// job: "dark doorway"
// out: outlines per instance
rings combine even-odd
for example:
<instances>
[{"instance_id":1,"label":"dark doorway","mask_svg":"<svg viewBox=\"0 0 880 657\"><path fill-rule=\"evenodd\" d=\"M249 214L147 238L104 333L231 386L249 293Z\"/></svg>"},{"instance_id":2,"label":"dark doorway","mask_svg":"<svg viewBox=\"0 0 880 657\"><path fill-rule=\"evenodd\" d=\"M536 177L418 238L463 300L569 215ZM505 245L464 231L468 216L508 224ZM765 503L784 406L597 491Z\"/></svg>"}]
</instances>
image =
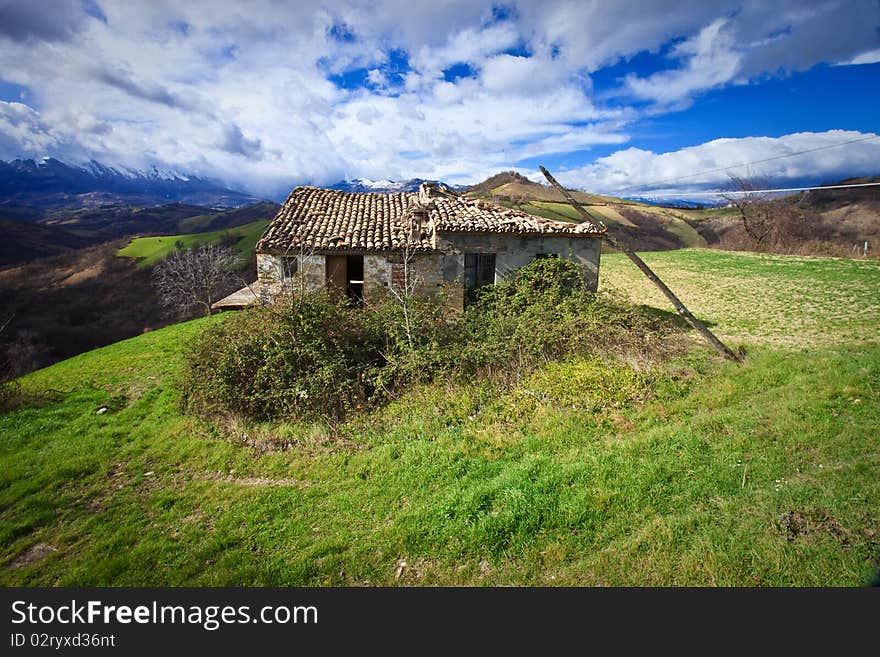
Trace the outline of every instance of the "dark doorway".
<instances>
[{"instance_id":1,"label":"dark doorway","mask_svg":"<svg viewBox=\"0 0 880 657\"><path fill-rule=\"evenodd\" d=\"M347 256L347 278L346 293L349 299L359 307L363 307L364 297L364 259L363 255L355 255L351 256Z\"/></svg>"},{"instance_id":2,"label":"dark doorway","mask_svg":"<svg viewBox=\"0 0 880 657\"><path fill-rule=\"evenodd\" d=\"M326 255L326 283L332 294L343 294L359 307L363 305L364 291L364 260L363 255Z\"/></svg>"},{"instance_id":3,"label":"dark doorway","mask_svg":"<svg viewBox=\"0 0 880 657\"><path fill-rule=\"evenodd\" d=\"M494 284L495 280L495 261L496 257L494 253L478 253L476 254L465 254L465 273L464 277L465 289L465 305L469 304L476 300L479 288Z\"/></svg>"}]
</instances>

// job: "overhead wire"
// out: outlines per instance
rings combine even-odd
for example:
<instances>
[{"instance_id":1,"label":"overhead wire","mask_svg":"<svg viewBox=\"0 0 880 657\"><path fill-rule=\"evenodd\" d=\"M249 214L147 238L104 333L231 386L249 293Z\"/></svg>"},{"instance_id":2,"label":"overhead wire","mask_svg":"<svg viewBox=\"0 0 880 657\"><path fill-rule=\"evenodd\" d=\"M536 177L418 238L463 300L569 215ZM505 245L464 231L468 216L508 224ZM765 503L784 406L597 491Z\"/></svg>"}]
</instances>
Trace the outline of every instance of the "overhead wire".
<instances>
[{"instance_id":1,"label":"overhead wire","mask_svg":"<svg viewBox=\"0 0 880 657\"><path fill-rule=\"evenodd\" d=\"M871 140L880 138L880 134L875 134L870 136L818 147L747 162L706 170L691 174L656 181L648 183L644 183L628 186L609 193L608 195L616 195L632 189L641 189L671 182L675 182L692 178L711 173L715 173L745 166L748 166L828 149Z\"/></svg>"},{"instance_id":2,"label":"overhead wire","mask_svg":"<svg viewBox=\"0 0 880 657\"><path fill-rule=\"evenodd\" d=\"M709 196L745 195L749 194L766 193L774 193L817 190L823 190L838 189L880 186L880 182L872 182L868 183L858 183L842 185L832 185L768 189L720 191L710 192L706 191L698 192L651 193L646 193L645 196L649 198L674 197Z\"/></svg>"}]
</instances>

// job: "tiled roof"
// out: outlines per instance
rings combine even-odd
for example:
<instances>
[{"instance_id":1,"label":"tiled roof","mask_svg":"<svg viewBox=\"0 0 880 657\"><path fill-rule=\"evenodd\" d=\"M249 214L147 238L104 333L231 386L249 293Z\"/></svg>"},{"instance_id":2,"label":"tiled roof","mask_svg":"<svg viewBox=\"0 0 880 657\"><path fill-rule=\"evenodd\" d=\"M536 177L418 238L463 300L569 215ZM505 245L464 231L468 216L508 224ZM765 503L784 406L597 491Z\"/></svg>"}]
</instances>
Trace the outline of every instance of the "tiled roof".
<instances>
[{"instance_id":1,"label":"tiled roof","mask_svg":"<svg viewBox=\"0 0 880 657\"><path fill-rule=\"evenodd\" d=\"M438 232L488 232L513 233L523 235L542 235L595 236L603 233L598 227L590 223L575 223L556 221L526 213L516 209L507 208L487 201L450 194L435 195L431 199L429 206L429 213Z\"/></svg>"},{"instance_id":2,"label":"tiled roof","mask_svg":"<svg viewBox=\"0 0 880 657\"><path fill-rule=\"evenodd\" d=\"M388 250L402 248L405 244L404 219L415 194L346 193L342 191L299 186L290 195L257 245L257 251L283 251L301 244L306 248L321 250ZM432 249L431 241L424 239L413 245L417 249Z\"/></svg>"},{"instance_id":3,"label":"tiled roof","mask_svg":"<svg viewBox=\"0 0 880 657\"><path fill-rule=\"evenodd\" d=\"M418 193L352 193L312 187L297 187L290 195L257 245L257 250L263 252L281 252L300 247L317 250L339 250L378 251L402 249L410 238L409 248L417 250L433 250L433 232L471 232L510 233L522 235L563 235L575 237L595 237L603 231L589 223L569 223L550 220L480 200L467 198L436 186L423 185Z\"/></svg>"}]
</instances>

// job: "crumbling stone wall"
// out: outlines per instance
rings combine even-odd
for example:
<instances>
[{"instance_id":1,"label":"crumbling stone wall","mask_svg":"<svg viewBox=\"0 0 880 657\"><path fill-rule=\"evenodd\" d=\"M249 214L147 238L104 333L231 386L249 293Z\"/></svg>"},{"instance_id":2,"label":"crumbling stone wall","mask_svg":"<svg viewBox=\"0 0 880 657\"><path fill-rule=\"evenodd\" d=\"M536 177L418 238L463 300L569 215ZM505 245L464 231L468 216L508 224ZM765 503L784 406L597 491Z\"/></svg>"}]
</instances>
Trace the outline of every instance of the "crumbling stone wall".
<instances>
[{"instance_id":1,"label":"crumbling stone wall","mask_svg":"<svg viewBox=\"0 0 880 657\"><path fill-rule=\"evenodd\" d=\"M460 310L464 308L464 281L465 253L496 253L496 264L495 278L496 282L513 271L529 263L540 255L555 255L582 264L588 287L595 291L598 287L598 278L601 240L597 238L577 238L554 236L543 237L496 234L464 233L438 234L436 247L444 252L443 271L442 275L450 307Z\"/></svg>"},{"instance_id":2,"label":"crumbling stone wall","mask_svg":"<svg viewBox=\"0 0 880 657\"><path fill-rule=\"evenodd\" d=\"M405 274L404 255L397 253L369 254L364 256L364 296L366 303L377 299L392 288L400 293L404 291ZM442 271L443 255L435 253L418 253L411 256L408 265L408 276L413 289L415 295L437 294L442 288Z\"/></svg>"},{"instance_id":3,"label":"crumbling stone wall","mask_svg":"<svg viewBox=\"0 0 880 657\"><path fill-rule=\"evenodd\" d=\"M444 294L448 306L454 310L463 310L465 297L464 282L465 253L496 253L495 281L530 262L540 255L552 254L582 264L589 288L597 290L601 240L597 238L553 236L543 237L499 234L461 233L437 234L435 243L440 253L414 253L409 261L410 275L415 281L414 294ZM302 270L291 279L283 280L282 257L262 253L257 255L258 284L262 303L269 303L287 291L293 290L302 277L309 289L320 289L326 285L325 255L311 255L298 258L298 265ZM364 298L367 304L378 299L392 288L402 292L404 285L404 268L403 255L399 253L375 253L364 255Z\"/></svg>"},{"instance_id":4,"label":"crumbling stone wall","mask_svg":"<svg viewBox=\"0 0 880 657\"><path fill-rule=\"evenodd\" d=\"M256 257L257 263L257 287L261 303L268 304L288 293L294 292L302 281L307 289L318 289L325 284L325 256L321 255L291 256L296 259L296 271L291 278L284 278L284 257L272 254L258 253Z\"/></svg>"}]
</instances>

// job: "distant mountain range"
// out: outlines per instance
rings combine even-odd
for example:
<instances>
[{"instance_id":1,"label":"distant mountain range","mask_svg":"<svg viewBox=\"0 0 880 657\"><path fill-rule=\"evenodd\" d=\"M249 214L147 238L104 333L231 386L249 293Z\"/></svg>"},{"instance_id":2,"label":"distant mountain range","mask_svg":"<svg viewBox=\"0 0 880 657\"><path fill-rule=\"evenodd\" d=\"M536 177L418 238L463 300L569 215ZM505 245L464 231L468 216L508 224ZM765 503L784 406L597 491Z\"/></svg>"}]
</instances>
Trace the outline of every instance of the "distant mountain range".
<instances>
[{"instance_id":1,"label":"distant mountain range","mask_svg":"<svg viewBox=\"0 0 880 657\"><path fill-rule=\"evenodd\" d=\"M251 204L263 200L244 192L233 190L214 180L183 174L173 170L154 167L144 170L110 166L96 161L91 161L83 165L68 164L54 158L47 157L40 160L18 159L8 162L0 161L0 205L17 205L43 209L80 208L111 204L150 205L181 203L217 208L233 208Z\"/></svg>"},{"instance_id":2,"label":"distant mountain range","mask_svg":"<svg viewBox=\"0 0 880 657\"><path fill-rule=\"evenodd\" d=\"M727 205L727 200L710 200L698 201L685 198L680 198L664 201L657 198L638 196L623 196L622 200L634 201L653 206L672 208L690 209L713 208ZM712 199L711 196L706 198Z\"/></svg>"},{"instance_id":3,"label":"distant mountain range","mask_svg":"<svg viewBox=\"0 0 880 657\"><path fill-rule=\"evenodd\" d=\"M397 192L406 193L418 191L421 184L428 182L438 183L442 181L413 178L401 181L385 180L381 180L375 181L363 178L348 180L342 180L327 187L329 188L349 192L361 192L390 193ZM468 186L450 186L454 189L461 191L468 189Z\"/></svg>"}]
</instances>

